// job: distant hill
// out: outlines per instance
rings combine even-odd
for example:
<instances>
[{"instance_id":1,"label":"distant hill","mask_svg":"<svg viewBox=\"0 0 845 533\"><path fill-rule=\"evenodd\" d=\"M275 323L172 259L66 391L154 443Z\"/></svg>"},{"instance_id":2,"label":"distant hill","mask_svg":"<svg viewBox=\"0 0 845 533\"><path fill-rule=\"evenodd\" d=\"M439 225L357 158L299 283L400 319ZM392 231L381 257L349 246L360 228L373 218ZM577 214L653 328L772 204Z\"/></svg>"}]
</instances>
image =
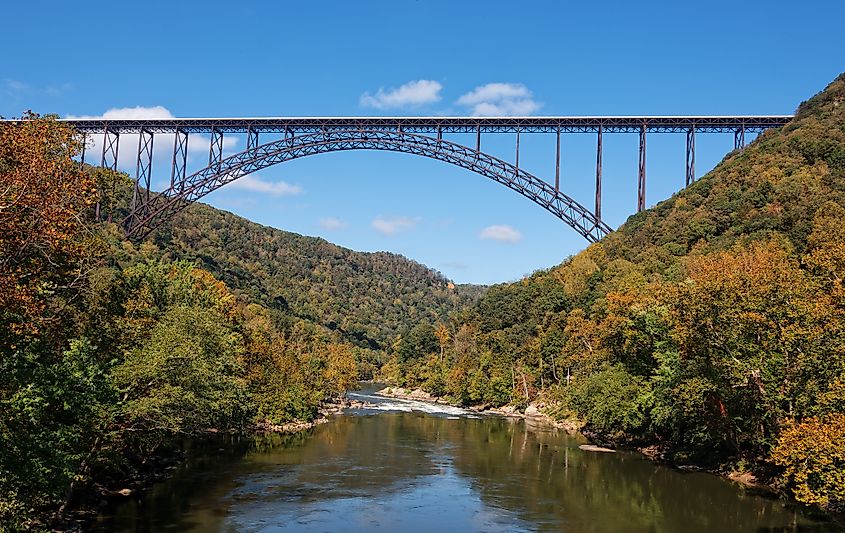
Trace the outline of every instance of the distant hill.
<instances>
[{"instance_id":1,"label":"distant hill","mask_svg":"<svg viewBox=\"0 0 845 533\"><path fill-rule=\"evenodd\" d=\"M445 320L448 314L474 302L483 291L481 286L455 285L437 271L397 254L383 252L365 253L343 248L320 238L304 236L257 224L228 212L200 203L191 206L153 235L153 240L166 258L189 260L200 265L237 292L289 316L305 319L339 332L342 337L358 345L374 349L386 349L397 335L407 331L417 322Z\"/></svg>"}]
</instances>

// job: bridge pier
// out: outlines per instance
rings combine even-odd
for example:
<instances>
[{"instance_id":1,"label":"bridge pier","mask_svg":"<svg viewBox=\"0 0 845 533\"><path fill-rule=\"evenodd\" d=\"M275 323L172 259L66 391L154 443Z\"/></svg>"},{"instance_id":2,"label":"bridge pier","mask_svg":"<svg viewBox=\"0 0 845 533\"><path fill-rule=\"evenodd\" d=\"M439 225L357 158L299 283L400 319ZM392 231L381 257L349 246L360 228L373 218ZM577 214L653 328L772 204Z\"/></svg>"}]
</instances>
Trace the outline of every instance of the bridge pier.
<instances>
[{"instance_id":1,"label":"bridge pier","mask_svg":"<svg viewBox=\"0 0 845 533\"><path fill-rule=\"evenodd\" d=\"M640 129L639 142L639 160L638 183L637 212L642 212L645 208L646 202L645 198L646 190L646 128L644 124Z\"/></svg>"},{"instance_id":2,"label":"bridge pier","mask_svg":"<svg viewBox=\"0 0 845 533\"><path fill-rule=\"evenodd\" d=\"M247 130L247 150L253 149L259 145L259 132L250 126Z\"/></svg>"},{"instance_id":3,"label":"bridge pier","mask_svg":"<svg viewBox=\"0 0 845 533\"><path fill-rule=\"evenodd\" d=\"M80 162L80 168L84 168L86 152L87 137L87 133L86 132L82 132L82 146Z\"/></svg>"},{"instance_id":4,"label":"bridge pier","mask_svg":"<svg viewBox=\"0 0 845 533\"><path fill-rule=\"evenodd\" d=\"M148 204L150 195L152 163L153 155L153 144L154 134L145 128L141 128L139 136L139 140L136 165L136 175L135 184L136 190L140 187L142 182L144 183L144 202Z\"/></svg>"},{"instance_id":5,"label":"bridge pier","mask_svg":"<svg viewBox=\"0 0 845 533\"><path fill-rule=\"evenodd\" d=\"M177 128L175 132L174 145L171 172L171 179L170 184L173 189L177 183L180 187L183 185L186 175L187 154L188 142L188 133L180 128Z\"/></svg>"},{"instance_id":6,"label":"bridge pier","mask_svg":"<svg viewBox=\"0 0 845 533\"><path fill-rule=\"evenodd\" d=\"M103 143L100 167L107 168L117 171L119 145L119 132L110 130L107 122L103 129ZM95 219L100 220L100 202L98 201L95 206ZM134 210L136 203L136 192L133 192L132 209ZM84 164L85 153L83 144L82 164Z\"/></svg>"},{"instance_id":7,"label":"bridge pier","mask_svg":"<svg viewBox=\"0 0 845 533\"><path fill-rule=\"evenodd\" d=\"M481 129L480 124L479 123L476 127L476 137L475 150L476 152L480 152Z\"/></svg>"},{"instance_id":8,"label":"bridge pier","mask_svg":"<svg viewBox=\"0 0 845 533\"><path fill-rule=\"evenodd\" d=\"M211 140L209 150L209 166L219 165L222 159L223 139L223 132L215 127L212 127L211 132Z\"/></svg>"},{"instance_id":9,"label":"bridge pier","mask_svg":"<svg viewBox=\"0 0 845 533\"><path fill-rule=\"evenodd\" d=\"M555 171L555 189L558 193L560 190L560 157L561 153L560 126L558 126L556 132L556 148Z\"/></svg>"},{"instance_id":10,"label":"bridge pier","mask_svg":"<svg viewBox=\"0 0 845 533\"><path fill-rule=\"evenodd\" d=\"M519 164L520 142L520 128L517 128L516 133L515 167L518 172L519 169Z\"/></svg>"},{"instance_id":11,"label":"bridge pier","mask_svg":"<svg viewBox=\"0 0 845 533\"><path fill-rule=\"evenodd\" d=\"M595 210L594 212L597 219L601 219L602 180L602 139L603 127L599 123L597 135L597 147L596 170L595 204Z\"/></svg>"},{"instance_id":12,"label":"bridge pier","mask_svg":"<svg viewBox=\"0 0 845 533\"><path fill-rule=\"evenodd\" d=\"M695 126L687 130L687 163L686 186L689 187L695 180Z\"/></svg>"},{"instance_id":13,"label":"bridge pier","mask_svg":"<svg viewBox=\"0 0 845 533\"><path fill-rule=\"evenodd\" d=\"M743 125L734 131L734 150L740 149L745 147L745 126Z\"/></svg>"},{"instance_id":14,"label":"bridge pier","mask_svg":"<svg viewBox=\"0 0 845 533\"><path fill-rule=\"evenodd\" d=\"M101 167L116 170L118 161L119 139L119 132L109 129L109 125L105 125L103 132L103 142L101 163Z\"/></svg>"}]
</instances>

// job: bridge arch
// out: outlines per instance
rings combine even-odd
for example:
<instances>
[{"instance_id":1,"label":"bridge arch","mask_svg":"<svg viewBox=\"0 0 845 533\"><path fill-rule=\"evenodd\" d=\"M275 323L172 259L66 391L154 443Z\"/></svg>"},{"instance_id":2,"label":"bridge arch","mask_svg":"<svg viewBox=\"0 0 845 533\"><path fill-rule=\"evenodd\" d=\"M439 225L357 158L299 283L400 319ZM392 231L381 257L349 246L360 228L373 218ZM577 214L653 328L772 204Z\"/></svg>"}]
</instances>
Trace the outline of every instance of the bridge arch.
<instances>
[{"instance_id":1,"label":"bridge arch","mask_svg":"<svg viewBox=\"0 0 845 533\"><path fill-rule=\"evenodd\" d=\"M229 183L254 172L291 160L323 153L354 150L378 150L407 153L443 161L466 169L493 180L528 198L565 222L590 242L596 242L612 230L608 226L582 205L542 180L507 162L493 156L444 139L393 130L365 129L331 130L292 136L254 147L211 164L180 181L160 193L147 196L146 200L134 206L126 220L126 235L135 238L145 236L186 207L190 203Z\"/></svg>"}]
</instances>

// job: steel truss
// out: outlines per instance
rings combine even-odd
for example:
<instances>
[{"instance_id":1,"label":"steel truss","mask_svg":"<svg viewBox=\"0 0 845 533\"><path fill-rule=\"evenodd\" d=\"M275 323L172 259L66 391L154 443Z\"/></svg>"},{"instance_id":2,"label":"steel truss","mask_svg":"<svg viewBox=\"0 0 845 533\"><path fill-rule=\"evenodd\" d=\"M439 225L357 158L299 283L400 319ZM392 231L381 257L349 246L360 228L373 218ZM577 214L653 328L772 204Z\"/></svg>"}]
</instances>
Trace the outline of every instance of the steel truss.
<instances>
[{"instance_id":1,"label":"steel truss","mask_svg":"<svg viewBox=\"0 0 845 533\"><path fill-rule=\"evenodd\" d=\"M136 206L136 202L140 195L143 195L143 203L148 204L149 202L152 170L153 148L154 135L149 131L142 129L139 136L139 140L136 167L135 190L133 196L133 202L132 209L134 210ZM143 183L143 189L140 188Z\"/></svg>"},{"instance_id":2,"label":"steel truss","mask_svg":"<svg viewBox=\"0 0 845 533\"><path fill-rule=\"evenodd\" d=\"M643 125L649 133L684 133L693 127L697 133L734 133L740 130L757 133L767 129L783 126L792 119L792 115L749 116L678 116L674 117L642 116L612 117L603 116L563 117L278 117L256 118L194 118L105 120L97 119L62 119L81 131L101 133L107 125L111 131L123 133L139 133L142 127L154 133L174 133L178 128L186 132L209 134L214 128L222 133L245 133L249 132L301 134L335 130L359 130L363 129L431 134L462 133L555 133L559 130L563 133L596 133L600 127L607 133L639 133Z\"/></svg>"},{"instance_id":3,"label":"steel truss","mask_svg":"<svg viewBox=\"0 0 845 533\"><path fill-rule=\"evenodd\" d=\"M359 130L330 130L285 138L252 148L218 161L211 161L207 167L193 174L159 194L153 196L142 206L137 206L127 219L126 235L137 238L143 237L193 202L214 190L239 178L270 166L306 156L338 151L359 150L379 150L408 153L439 160L470 170L500 183L528 198L565 222L591 242L596 242L612 230L608 226L582 205L545 182L505 161L474 149L439 138L398 131L363 129Z\"/></svg>"},{"instance_id":4,"label":"steel truss","mask_svg":"<svg viewBox=\"0 0 845 533\"><path fill-rule=\"evenodd\" d=\"M101 167L115 170L117 169L118 159L119 137L120 134L118 130L110 128L108 124L105 124L102 129L104 139L103 140L101 163Z\"/></svg>"},{"instance_id":5,"label":"steel truss","mask_svg":"<svg viewBox=\"0 0 845 533\"><path fill-rule=\"evenodd\" d=\"M734 150L741 149L745 147L745 137L746 127L742 126L735 129L734 134Z\"/></svg>"},{"instance_id":6,"label":"steel truss","mask_svg":"<svg viewBox=\"0 0 845 533\"><path fill-rule=\"evenodd\" d=\"M692 184L695 180L695 132L694 128L690 128L687 132L686 139L686 164L685 185L688 186Z\"/></svg>"},{"instance_id":7,"label":"steel truss","mask_svg":"<svg viewBox=\"0 0 845 533\"><path fill-rule=\"evenodd\" d=\"M215 127L212 127L211 134L211 140L209 148L209 167L219 165L222 159L223 141L223 132L219 129Z\"/></svg>"},{"instance_id":8,"label":"steel truss","mask_svg":"<svg viewBox=\"0 0 845 533\"><path fill-rule=\"evenodd\" d=\"M597 132L596 180L595 187L595 216L600 219L601 217L602 182L602 156L603 144L602 137L603 131L600 126Z\"/></svg>"},{"instance_id":9,"label":"steel truss","mask_svg":"<svg viewBox=\"0 0 845 533\"><path fill-rule=\"evenodd\" d=\"M639 155L638 178L638 188L637 211L638 212L644 211L646 204L646 129L643 125L640 130L639 141Z\"/></svg>"},{"instance_id":10,"label":"steel truss","mask_svg":"<svg viewBox=\"0 0 845 533\"><path fill-rule=\"evenodd\" d=\"M177 183L183 183L186 175L187 161L188 137L188 133L180 129L175 130L174 147L171 169L171 189Z\"/></svg>"},{"instance_id":11,"label":"steel truss","mask_svg":"<svg viewBox=\"0 0 845 533\"><path fill-rule=\"evenodd\" d=\"M147 232L157 224L155 217L168 216L176 201L193 201L215 188L244 174L231 177L233 159L247 153L263 154L268 145L283 154L277 162L315 153L354 149L375 149L407 152L446 161L494 179L530 198L565 221L591 241L608 228L602 222L602 138L604 133L637 133L639 137L637 212L646 208L646 137L648 133L686 133L686 153L685 186L695 182L695 138L697 133L733 133L735 150L745 148L747 132L756 133L788 124L791 115L747 116L536 117L305 117L90 120L61 120L77 128L84 140L93 135L102 135L103 142L100 166L117 170L119 141L122 134L139 134L136 174L131 213L124 225L134 233ZM560 192L561 170L561 133L597 133L595 209L592 214ZM524 133L554 133L556 140L553 187L520 170L520 136ZM153 140L155 134L174 134L174 144L169 189L160 195L150 193ZM482 133L515 133L515 163L511 165L481 152ZM187 177L188 138L190 133L210 135L208 168ZM223 159L224 134L245 134L247 150L235 156ZM444 133L475 133L474 149L443 140ZM259 145L259 133L283 134L281 141ZM310 140L314 147L303 147L304 140ZM209 179L206 185L198 184L198 180ZM100 209L98 204L94 211L98 218ZM237 169L250 167L242 162ZM86 160L84 146L81 164ZM471 161L464 159L469 152Z\"/></svg>"}]
</instances>

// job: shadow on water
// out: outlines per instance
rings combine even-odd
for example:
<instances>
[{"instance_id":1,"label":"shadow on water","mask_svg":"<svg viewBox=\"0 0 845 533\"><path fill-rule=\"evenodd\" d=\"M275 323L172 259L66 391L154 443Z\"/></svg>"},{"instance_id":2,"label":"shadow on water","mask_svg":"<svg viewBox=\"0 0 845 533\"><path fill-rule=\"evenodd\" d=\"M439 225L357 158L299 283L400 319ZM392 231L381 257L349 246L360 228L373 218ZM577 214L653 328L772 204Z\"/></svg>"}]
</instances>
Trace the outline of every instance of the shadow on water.
<instances>
[{"instance_id":1,"label":"shadow on water","mask_svg":"<svg viewBox=\"0 0 845 533\"><path fill-rule=\"evenodd\" d=\"M477 419L410 412L362 413L356 416L342 416L303 434L284 436L275 435L199 457L145 495L120 505L97 525L100 531L461 531L514 531L557 530L584 532L629 531L729 532L832 531L832 523L816 522L785 502L760 496L723 479L703 473L684 473L656 465L635 454L626 453L604 454L585 452L576 447L583 441L551 428L531 427L522 421L488 417Z\"/></svg>"}]
</instances>

